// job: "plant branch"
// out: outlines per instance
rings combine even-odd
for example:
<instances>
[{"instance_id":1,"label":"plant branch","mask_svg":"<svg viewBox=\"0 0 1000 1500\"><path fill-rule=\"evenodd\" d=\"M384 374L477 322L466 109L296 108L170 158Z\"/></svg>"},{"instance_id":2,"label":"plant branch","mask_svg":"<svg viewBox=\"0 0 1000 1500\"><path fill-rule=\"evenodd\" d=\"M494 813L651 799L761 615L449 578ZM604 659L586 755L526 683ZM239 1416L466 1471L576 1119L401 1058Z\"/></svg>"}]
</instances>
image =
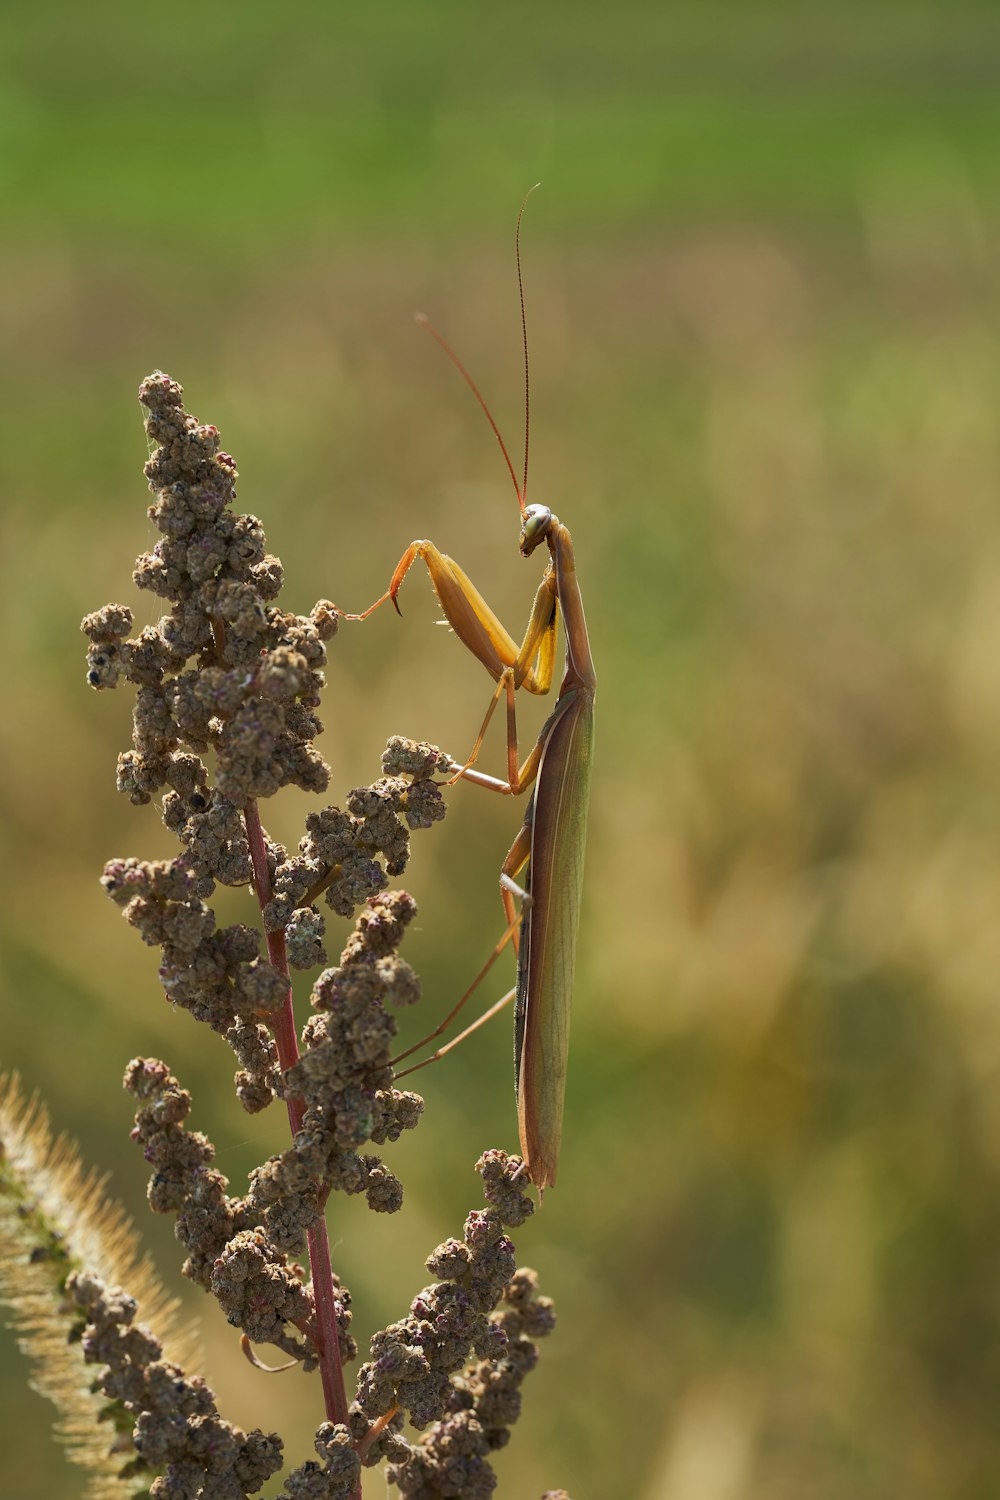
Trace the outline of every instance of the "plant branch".
<instances>
[{"instance_id":1,"label":"plant branch","mask_svg":"<svg viewBox=\"0 0 1000 1500\"><path fill-rule=\"evenodd\" d=\"M347 1425L349 1420L348 1407L340 1351L336 1298L325 1218L321 1216L318 1223L306 1234L316 1318L316 1333L326 1414L331 1422ZM293 1008L293 1000L284 932L265 930L269 960L288 982L285 1004L274 1019L274 1032L280 1065L283 1072L294 1065L299 1056ZM254 889L262 914L272 895L265 840L256 799L251 799L245 806L244 817L254 875ZM305 1105L301 1098L290 1097L285 1100L293 1139L301 1128ZM356 1493L360 1500L360 1483Z\"/></svg>"}]
</instances>

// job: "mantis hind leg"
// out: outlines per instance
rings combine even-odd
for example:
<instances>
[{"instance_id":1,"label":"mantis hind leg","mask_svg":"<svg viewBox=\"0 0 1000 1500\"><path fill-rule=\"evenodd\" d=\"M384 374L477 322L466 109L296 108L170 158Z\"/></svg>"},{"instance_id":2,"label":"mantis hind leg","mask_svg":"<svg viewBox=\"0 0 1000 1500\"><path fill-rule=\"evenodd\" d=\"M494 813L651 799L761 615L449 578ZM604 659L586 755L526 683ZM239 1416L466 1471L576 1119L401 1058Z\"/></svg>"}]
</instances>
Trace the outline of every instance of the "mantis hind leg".
<instances>
[{"instance_id":1,"label":"mantis hind leg","mask_svg":"<svg viewBox=\"0 0 1000 1500\"><path fill-rule=\"evenodd\" d=\"M505 930L472 983L438 1026L428 1034L392 1059L392 1067L434 1041L446 1031L478 987L510 941L518 952L518 931L523 920L526 907L530 904L530 894L515 883L514 877L525 865L530 855L530 829L522 826L504 862L500 878L502 899L507 920ZM516 985L457 1036L418 1063L395 1074L397 1080L439 1059L501 1010L517 993ZM522 902L521 912L516 910L515 901L518 896Z\"/></svg>"}]
</instances>

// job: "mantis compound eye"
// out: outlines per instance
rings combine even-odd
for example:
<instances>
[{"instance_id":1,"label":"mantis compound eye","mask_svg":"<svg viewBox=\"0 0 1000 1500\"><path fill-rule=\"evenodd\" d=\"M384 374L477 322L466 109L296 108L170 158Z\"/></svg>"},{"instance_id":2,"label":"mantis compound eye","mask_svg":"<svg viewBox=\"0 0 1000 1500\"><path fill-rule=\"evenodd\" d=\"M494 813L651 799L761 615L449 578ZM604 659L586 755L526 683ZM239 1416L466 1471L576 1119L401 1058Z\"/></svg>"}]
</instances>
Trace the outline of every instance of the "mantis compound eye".
<instances>
[{"instance_id":1,"label":"mantis compound eye","mask_svg":"<svg viewBox=\"0 0 1000 1500\"><path fill-rule=\"evenodd\" d=\"M530 505L525 509L520 538L520 550L522 555L527 557L547 535L552 518L552 511L545 505Z\"/></svg>"}]
</instances>

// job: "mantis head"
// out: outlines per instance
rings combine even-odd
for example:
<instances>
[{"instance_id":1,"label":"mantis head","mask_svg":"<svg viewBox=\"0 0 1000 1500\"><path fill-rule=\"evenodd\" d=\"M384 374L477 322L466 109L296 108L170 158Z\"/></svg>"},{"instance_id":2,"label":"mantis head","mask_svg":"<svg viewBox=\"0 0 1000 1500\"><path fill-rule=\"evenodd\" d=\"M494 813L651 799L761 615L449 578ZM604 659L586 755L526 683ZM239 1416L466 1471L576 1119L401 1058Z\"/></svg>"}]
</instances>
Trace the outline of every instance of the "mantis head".
<instances>
[{"instance_id":1,"label":"mantis head","mask_svg":"<svg viewBox=\"0 0 1000 1500\"><path fill-rule=\"evenodd\" d=\"M551 510L546 505L530 504L524 510L519 545L522 556L528 557L541 542L546 539L553 517Z\"/></svg>"}]
</instances>

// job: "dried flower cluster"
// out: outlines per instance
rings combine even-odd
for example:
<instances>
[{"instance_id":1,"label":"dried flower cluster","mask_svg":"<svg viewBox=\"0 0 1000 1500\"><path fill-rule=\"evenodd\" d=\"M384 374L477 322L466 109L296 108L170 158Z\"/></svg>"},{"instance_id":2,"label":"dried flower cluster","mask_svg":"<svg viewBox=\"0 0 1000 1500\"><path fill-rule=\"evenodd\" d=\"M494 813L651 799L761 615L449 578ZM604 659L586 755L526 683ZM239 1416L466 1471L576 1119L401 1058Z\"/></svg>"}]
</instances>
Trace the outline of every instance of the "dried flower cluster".
<instances>
[{"instance_id":1,"label":"dried flower cluster","mask_svg":"<svg viewBox=\"0 0 1000 1500\"><path fill-rule=\"evenodd\" d=\"M399 1209L403 1185L368 1144L382 1147L419 1122L423 1100L392 1085L393 1009L419 1000L419 981L398 950L416 908L411 896L387 887L408 863L409 833L443 818L442 780L456 765L434 746L390 739L375 783L309 814L296 852L270 841L260 821L258 801L291 784L322 795L331 775L315 744L326 651L342 616L327 600L300 616L277 606L283 573L255 516L234 513L236 465L220 448L218 431L185 413L180 386L156 372L139 389L154 450L145 470L155 500L148 513L163 537L135 566L134 582L169 602L167 614L132 637L132 611L115 603L87 616L88 680L97 689L128 681L136 687L132 747L118 756L118 787L136 804L161 796L163 820L182 846L172 861L114 859L105 867L103 886L147 944L160 948L160 984L169 1000L224 1038L237 1056L236 1093L250 1113L283 1099L293 1135L290 1146L252 1171L244 1196L231 1197L207 1137L186 1127L192 1100L162 1061L135 1058L124 1079L137 1104L134 1134L152 1168L148 1196L153 1211L174 1213L187 1276L215 1296L246 1345L267 1342L321 1375L327 1415L316 1436L319 1459L286 1476L284 1494L293 1500L360 1500L362 1468L388 1459L387 1477L407 1496L487 1496L496 1484L487 1456L506 1442L520 1408L520 1386L555 1318L531 1271L517 1269L507 1228L522 1224L533 1208L523 1163L494 1150L479 1159L487 1205L468 1214L462 1239L447 1239L425 1262L435 1281L414 1297L407 1317L376 1334L349 1403L341 1367L355 1356L347 1292L331 1270L324 1213L331 1191L361 1196L378 1213ZM85 1269L73 1281L74 1296L86 1315L85 1356L103 1366L102 1389L135 1418L134 1448L147 1468L161 1472L150 1493L178 1500L250 1494L281 1466L281 1440L274 1434L244 1434L221 1419L206 1386L163 1358L158 1339L136 1323L132 1299ZM326 964L324 907L356 922L336 966L322 971L312 985L312 1016L297 1035L289 970ZM210 903L216 885L252 887L259 910L255 924L220 926ZM407 1419L423 1435L413 1443L402 1432ZM293 1258L308 1253L310 1276Z\"/></svg>"},{"instance_id":2,"label":"dried flower cluster","mask_svg":"<svg viewBox=\"0 0 1000 1500\"><path fill-rule=\"evenodd\" d=\"M468 1214L462 1240L449 1239L437 1247L425 1264L440 1279L417 1294L408 1317L373 1336L370 1361L359 1370L357 1406L366 1417L390 1415L395 1426L406 1412L417 1429L434 1424L417 1446L400 1437L382 1439L382 1448L391 1461L388 1476L404 1494L423 1500L456 1494L476 1500L492 1493L496 1481L486 1455L507 1444L510 1426L520 1414L520 1384L538 1358L531 1338L546 1336L555 1324L551 1299L539 1297L534 1271L516 1269L513 1245L503 1228L519 1226L535 1208L526 1194L527 1174L521 1160L492 1149L477 1162L489 1207ZM465 1370L471 1349L479 1362Z\"/></svg>"},{"instance_id":3,"label":"dried flower cluster","mask_svg":"<svg viewBox=\"0 0 1000 1500\"><path fill-rule=\"evenodd\" d=\"M206 1494L206 1476L211 1476L211 1493L220 1500L230 1496L236 1500L259 1489L265 1480L281 1467L281 1439L257 1430L247 1435L218 1416L212 1392L202 1379L187 1377L179 1366L163 1359L161 1344L147 1328L134 1324L136 1302L119 1288L107 1289L98 1277L81 1271L70 1276L69 1287L78 1306L85 1311L87 1321L82 1340L85 1360L102 1366L101 1388L110 1401L120 1402L136 1418L132 1441L141 1463L148 1469L166 1468L166 1477L154 1480L149 1493L157 1500L179 1500Z\"/></svg>"}]
</instances>

